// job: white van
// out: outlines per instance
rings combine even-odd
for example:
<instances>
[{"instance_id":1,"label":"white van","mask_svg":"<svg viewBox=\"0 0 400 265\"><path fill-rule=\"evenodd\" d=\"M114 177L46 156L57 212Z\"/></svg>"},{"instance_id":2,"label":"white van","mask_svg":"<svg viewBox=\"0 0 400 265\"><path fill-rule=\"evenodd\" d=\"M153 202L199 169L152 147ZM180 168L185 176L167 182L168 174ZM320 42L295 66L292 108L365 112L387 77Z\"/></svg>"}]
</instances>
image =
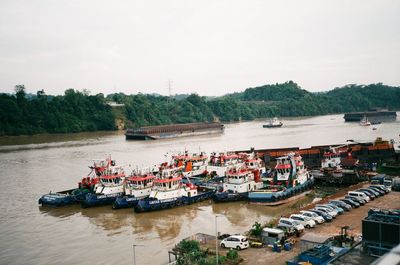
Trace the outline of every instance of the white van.
<instances>
[{"instance_id":1,"label":"white van","mask_svg":"<svg viewBox=\"0 0 400 265\"><path fill-rule=\"evenodd\" d=\"M367 202L371 201L370 200L369 195L368 197L365 193L361 192L353 191L349 191L348 194L350 196L361 198L365 200Z\"/></svg>"}]
</instances>

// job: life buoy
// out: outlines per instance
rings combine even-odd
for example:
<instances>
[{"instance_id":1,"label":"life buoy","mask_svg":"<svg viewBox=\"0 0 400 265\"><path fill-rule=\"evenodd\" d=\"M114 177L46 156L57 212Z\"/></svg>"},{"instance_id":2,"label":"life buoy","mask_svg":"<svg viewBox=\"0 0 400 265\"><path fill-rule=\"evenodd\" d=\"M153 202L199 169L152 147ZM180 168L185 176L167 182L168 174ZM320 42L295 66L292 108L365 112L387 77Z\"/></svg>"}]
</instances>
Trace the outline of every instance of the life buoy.
<instances>
[{"instance_id":1,"label":"life buoy","mask_svg":"<svg viewBox=\"0 0 400 265\"><path fill-rule=\"evenodd\" d=\"M161 206L161 208L165 209L166 208L166 204L162 203Z\"/></svg>"},{"instance_id":2,"label":"life buoy","mask_svg":"<svg viewBox=\"0 0 400 265\"><path fill-rule=\"evenodd\" d=\"M155 209L156 209L155 205L151 205L150 208L154 210Z\"/></svg>"}]
</instances>

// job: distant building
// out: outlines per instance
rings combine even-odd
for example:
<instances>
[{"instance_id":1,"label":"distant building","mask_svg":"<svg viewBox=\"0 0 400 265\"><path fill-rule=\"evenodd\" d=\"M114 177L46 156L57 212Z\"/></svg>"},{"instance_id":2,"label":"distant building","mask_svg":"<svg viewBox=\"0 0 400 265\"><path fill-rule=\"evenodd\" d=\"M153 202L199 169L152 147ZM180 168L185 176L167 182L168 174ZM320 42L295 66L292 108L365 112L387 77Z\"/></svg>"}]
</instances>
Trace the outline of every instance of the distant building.
<instances>
[{"instance_id":1,"label":"distant building","mask_svg":"<svg viewBox=\"0 0 400 265\"><path fill-rule=\"evenodd\" d=\"M117 103L113 101L109 101L107 102L106 103L106 104L112 107L122 107L125 105L123 104Z\"/></svg>"}]
</instances>

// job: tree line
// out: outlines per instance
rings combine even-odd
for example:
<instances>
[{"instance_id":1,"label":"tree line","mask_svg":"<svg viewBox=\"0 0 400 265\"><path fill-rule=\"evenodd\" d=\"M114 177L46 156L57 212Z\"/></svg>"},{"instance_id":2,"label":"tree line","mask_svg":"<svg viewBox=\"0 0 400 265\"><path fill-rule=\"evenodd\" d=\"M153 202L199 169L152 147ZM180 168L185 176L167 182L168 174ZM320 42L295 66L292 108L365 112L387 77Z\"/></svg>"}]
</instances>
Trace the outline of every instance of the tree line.
<instances>
[{"instance_id":1,"label":"tree line","mask_svg":"<svg viewBox=\"0 0 400 265\"><path fill-rule=\"evenodd\" d=\"M17 86L15 95L0 94L0 135L14 135L44 133L63 133L104 130L116 130L115 113L112 108L104 103L111 101L124 104L122 111L126 126L130 127L206 121L218 121L225 122L245 120L252 120L258 118L322 115L355 111L364 111L376 107L384 107L392 109L400 109L400 87L394 87L381 84L359 85L349 85L326 92L312 93L300 88L294 81L269 85L246 89L244 92L230 94L220 97L209 98L195 94L176 97L169 97L153 94L146 94L126 95L122 93L109 94L105 98L103 94L91 95L86 91L80 92L73 89L66 90L63 96L54 96L46 95L43 90L37 92L35 96L28 98L24 86Z\"/></svg>"}]
</instances>

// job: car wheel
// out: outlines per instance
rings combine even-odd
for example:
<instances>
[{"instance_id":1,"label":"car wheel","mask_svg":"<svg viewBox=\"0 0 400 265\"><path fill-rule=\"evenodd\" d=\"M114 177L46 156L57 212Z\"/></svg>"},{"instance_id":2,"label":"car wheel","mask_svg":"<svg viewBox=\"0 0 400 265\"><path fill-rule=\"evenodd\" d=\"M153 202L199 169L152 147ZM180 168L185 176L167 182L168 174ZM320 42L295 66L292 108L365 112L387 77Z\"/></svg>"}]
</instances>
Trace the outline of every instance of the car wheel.
<instances>
[{"instance_id":1,"label":"car wheel","mask_svg":"<svg viewBox=\"0 0 400 265\"><path fill-rule=\"evenodd\" d=\"M309 229L310 227L310 225L306 225L305 227Z\"/></svg>"},{"instance_id":2,"label":"car wheel","mask_svg":"<svg viewBox=\"0 0 400 265\"><path fill-rule=\"evenodd\" d=\"M236 247L237 250L241 250L241 247L239 246Z\"/></svg>"},{"instance_id":3,"label":"car wheel","mask_svg":"<svg viewBox=\"0 0 400 265\"><path fill-rule=\"evenodd\" d=\"M223 243L222 242L221 247L225 248L225 244Z\"/></svg>"}]
</instances>

